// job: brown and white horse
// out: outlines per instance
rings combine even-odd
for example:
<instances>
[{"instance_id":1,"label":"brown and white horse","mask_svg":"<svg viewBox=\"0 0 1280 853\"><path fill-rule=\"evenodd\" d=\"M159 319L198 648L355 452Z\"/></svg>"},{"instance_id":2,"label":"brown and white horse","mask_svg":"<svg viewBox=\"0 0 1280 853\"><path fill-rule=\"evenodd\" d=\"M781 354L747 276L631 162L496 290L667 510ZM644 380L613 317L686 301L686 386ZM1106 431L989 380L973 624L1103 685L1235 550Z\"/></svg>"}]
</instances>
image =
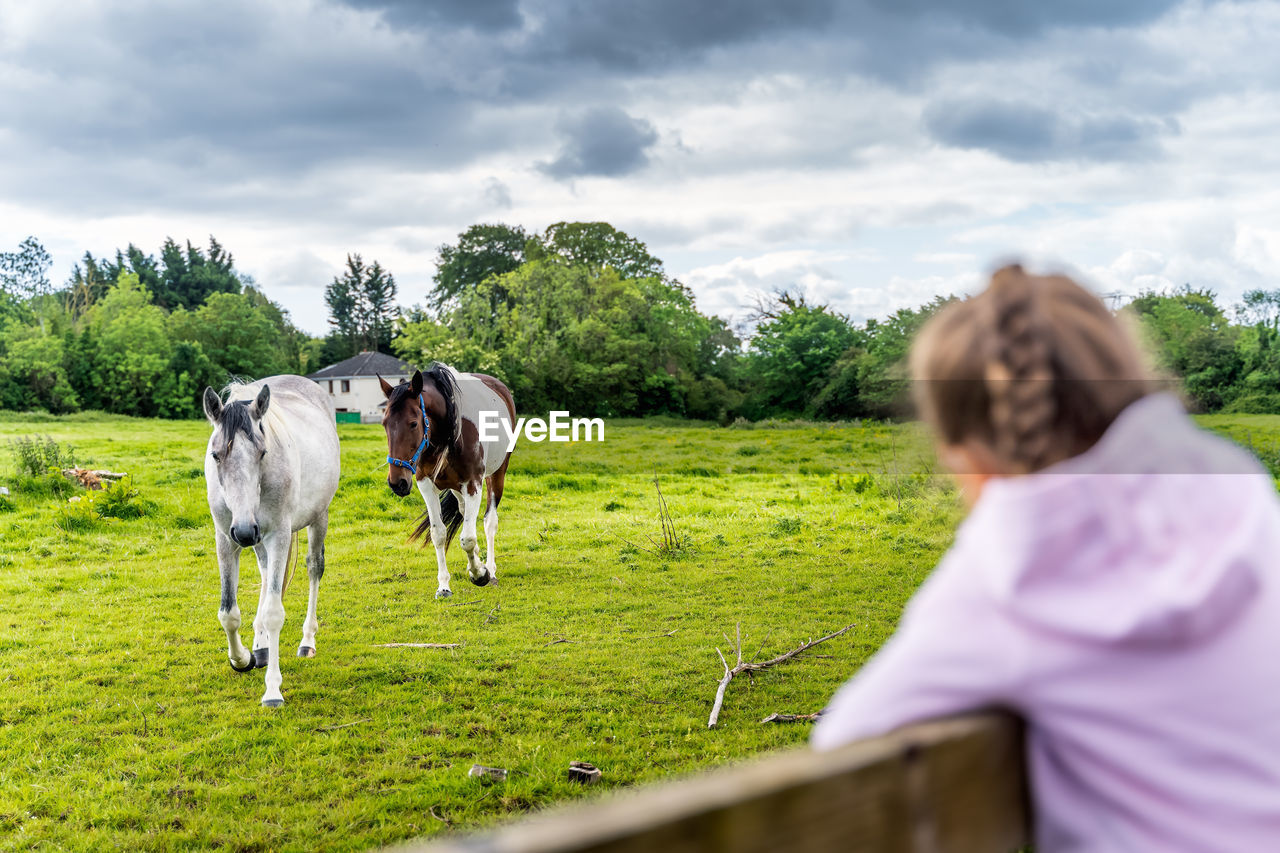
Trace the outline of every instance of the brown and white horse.
<instances>
[{"instance_id":1,"label":"brown and white horse","mask_svg":"<svg viewBox=\"0 0 1280 853\"><path fill-rule=\"evenodd\" d=\"M394 387L379 377L387 402L383 422L388 444L388 485L397 496L407 496L415 482L425 502L427 511L410 538L416 539L429 532L436 551L438 566L436 598L452 596L445 552L455 533L461 528L460 543L467 556L469 579L478 586L496 584L495 544L498 515L510 455L505 443L516 417L511 393L501 381L488 375L460 373L446 365L435 363L426 372L416 371L409 381ZM480 561L476 527L482 485L488 490L484 518L487 560ZM482 412L497 413L487 416L492 423L502 422L497 435L482 442L479 427Z\"/></svg>"}]
</instances>

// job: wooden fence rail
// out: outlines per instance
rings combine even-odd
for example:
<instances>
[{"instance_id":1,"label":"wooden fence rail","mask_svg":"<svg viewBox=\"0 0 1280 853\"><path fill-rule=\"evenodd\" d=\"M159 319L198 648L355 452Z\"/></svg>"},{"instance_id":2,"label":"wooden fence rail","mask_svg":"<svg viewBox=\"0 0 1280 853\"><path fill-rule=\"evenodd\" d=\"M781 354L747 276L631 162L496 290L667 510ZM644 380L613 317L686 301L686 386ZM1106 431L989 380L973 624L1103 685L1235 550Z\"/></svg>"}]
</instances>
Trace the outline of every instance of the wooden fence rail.
<instances>
[{"instance_id":1,"label":"wooden fence rail","mask_svg":"<svg viewBox=\"0 0 1280 853\"><path fill-rule=\"evenodd\" d=\"M593 802L546 811L488 833L406 845L395 849L425 853L688 853L695 851L733 851L737 853L776 853L780 851L884 851L898 853L1007 853L1030 843L1030 820L1021 724L1001 714L982 714L923 723L821 755L800 749L678 781L616 794Z\"/></svg>"}]
</instances>

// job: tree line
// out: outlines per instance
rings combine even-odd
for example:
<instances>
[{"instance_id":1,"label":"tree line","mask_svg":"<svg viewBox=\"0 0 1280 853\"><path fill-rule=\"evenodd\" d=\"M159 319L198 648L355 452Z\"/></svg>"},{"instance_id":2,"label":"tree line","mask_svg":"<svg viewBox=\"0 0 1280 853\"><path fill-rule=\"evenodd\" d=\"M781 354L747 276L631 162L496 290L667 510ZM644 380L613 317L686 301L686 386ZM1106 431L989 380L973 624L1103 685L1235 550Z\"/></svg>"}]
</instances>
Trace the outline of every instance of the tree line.
<instances>
[{"instance_id":1,"label":"tree line","mask_svg":"<svg viewBox=\"0 0 1280 853\"><path fill-rule=\"evenodd\" d=\"M435 360L504 378L525 411L564 409L590 416L668 415L721 421L798 416L819 419L882 418L902 415L907 382L902 366L914 333L949 297L861 323L790 290L757 297L738 326L698 310L693 295L641 241L602 222L560 222L538 233L505 224L476 224L438 248L432 285L412 309L398 307L396 278L380 264L353 253L324 291L331 332L321 338L300 331L214 237L204 247L167 239L154 256L131 244L111 257L83 256L61 288L49 283L50 256L34 237L0 256L0 408L67 412L85 409L174 418L200 417L199 392L207 385L283 372L308 373L367 349L393 353L419 365ZM1181 378L1189 401L1200 411L1280 412L1280 291L1251 290L1239 306L1222 307L1211 290L1186 286L1170 292L1143 292L1122 309L1135 320L1161 371Z\"/></svg>"}]
</instances>

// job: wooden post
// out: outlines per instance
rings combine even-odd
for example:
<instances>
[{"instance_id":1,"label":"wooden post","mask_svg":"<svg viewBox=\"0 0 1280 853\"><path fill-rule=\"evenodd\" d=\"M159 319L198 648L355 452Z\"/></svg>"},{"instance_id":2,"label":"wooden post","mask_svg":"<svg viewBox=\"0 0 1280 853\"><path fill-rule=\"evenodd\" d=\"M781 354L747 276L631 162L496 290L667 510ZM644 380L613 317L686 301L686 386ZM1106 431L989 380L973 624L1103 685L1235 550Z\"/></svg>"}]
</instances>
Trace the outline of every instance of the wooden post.
<instances>
[{"instance_id":1,"label":"wooden post","mask_svg":"<svg viewBox=\"0 0 1280 853\"><path fill-rule=\"evenodd\" d=\"M780 851L886 851L890 853L1005 853L1031 843L1030 812L1024 763L1022 726L1016 719L1000 714L982 714L923 723L823 754L800 749L771 756L742 766L558 809L513 823L492 833L431 842L413 842L395 849L425 853L664 853L776 853Z\"/></svg>"}]
</instances>

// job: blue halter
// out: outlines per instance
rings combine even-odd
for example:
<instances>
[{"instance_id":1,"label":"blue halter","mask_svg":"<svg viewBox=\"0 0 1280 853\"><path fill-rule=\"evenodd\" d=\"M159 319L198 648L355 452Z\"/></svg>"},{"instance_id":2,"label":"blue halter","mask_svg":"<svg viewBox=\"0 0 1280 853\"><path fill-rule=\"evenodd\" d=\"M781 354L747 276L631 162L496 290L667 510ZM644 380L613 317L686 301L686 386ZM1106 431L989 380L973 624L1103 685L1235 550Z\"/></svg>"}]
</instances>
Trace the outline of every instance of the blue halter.
<instances>
[{"instance_id":1,"label":"blue halter","mask_svg":"<svg viewBox=\"0 0 1280 853\"><path fill-rule=\"evenodd\" d=\"M423 435L421 442L412 456L409 460L400 460L388 454L387 459L389 464L407 469L411 472L415 472L418 460L428 444L429 423L425 409L425 401L420 393L419 402L422 415Z\"/></svg>"}]
</instances>

